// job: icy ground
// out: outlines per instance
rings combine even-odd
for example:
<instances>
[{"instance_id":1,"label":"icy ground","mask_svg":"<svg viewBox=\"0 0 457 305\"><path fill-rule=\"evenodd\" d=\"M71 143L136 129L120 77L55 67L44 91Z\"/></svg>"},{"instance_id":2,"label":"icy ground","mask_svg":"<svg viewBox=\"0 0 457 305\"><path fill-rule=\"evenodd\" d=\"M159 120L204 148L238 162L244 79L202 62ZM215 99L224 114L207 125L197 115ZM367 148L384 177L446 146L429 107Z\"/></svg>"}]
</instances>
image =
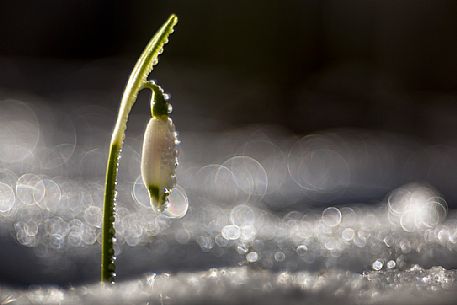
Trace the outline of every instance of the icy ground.
<instances>
[{"instance_id":1,"label":"icy ground","mask_svg":"<svg viewBox=\"0 0 457 305\"><path fill-rule=\"evenodd\" d=\"M132 117L120 166L116 224L117 282L116 286L101 288L98 284L100 235L104 172L111 121L106 122L106 110L95 107L78 108L70 118L67 110L35 108L23 101L1 100L0 122L0 304L286 304L455 304L456 288L457 215L454 210L457 161L452 157L456 148L451 146L429 146L398 136L364 131L340 130L298 137L276 128L253 127L227 132L182 132L178 173L178 186L171 195L169 206L164 214L158 214L150 208L139 170L142 133L147 120Z\"/></svg>"},{"instance_id":2,"label":"icy ground","mask_svg":"<svg viewBox=\"0 0 457 305\"><path fill-rule=\"evenodd\" d=\"M416 266L403 270L370 271L362 274L338 270L327 270L316 273L303 272L295 273L276 273L265 270L254 270L246 267L228 268L214 268L204 272L151 275L120 283L114 287L102 288L97 284L63 290L49 287L29 289L25 291L6 289L2 289L0 301L4 304L173 304L336 304L407 304L455 304L456 293L456 271L435 267L428 270Z\"/></svg>"}]
</instances>

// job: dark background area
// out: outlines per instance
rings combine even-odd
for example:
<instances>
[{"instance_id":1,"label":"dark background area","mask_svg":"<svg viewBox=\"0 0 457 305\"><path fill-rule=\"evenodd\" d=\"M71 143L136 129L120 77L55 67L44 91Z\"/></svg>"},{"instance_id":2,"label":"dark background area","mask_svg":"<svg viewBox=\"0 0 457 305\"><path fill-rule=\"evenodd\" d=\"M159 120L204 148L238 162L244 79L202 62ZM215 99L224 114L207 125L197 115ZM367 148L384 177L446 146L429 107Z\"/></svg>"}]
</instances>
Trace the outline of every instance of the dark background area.
<instances>
[{"instance_id":1,"label":"dark background area","mask_svg":"<svg viewBox=\"0 0 457 305\"><path fill-rule=\"evenodd\" d=\"M277 124L297 133L340 127L366 128L409 134L433 143L451 141L457 125L456 91L457 87L457 2L405 0L400 1L372 0L341 1L337 0L216 1L66 1L47 0L27 3L8 1L0 2L0 87L7 92L36 94L59 104L59 97L78 94L105 93L108 97L89 102L116 106L130 70L143 47L161 23L174 11L180 18L180 22L153 76L173 95L175 109L180 109L177 115L202 117L226 126L238 126L254 123ZM185 124L181 128L196 128L196 124ZM211 128L207 122L202 128Z\"/></svg>"}]
</instances>

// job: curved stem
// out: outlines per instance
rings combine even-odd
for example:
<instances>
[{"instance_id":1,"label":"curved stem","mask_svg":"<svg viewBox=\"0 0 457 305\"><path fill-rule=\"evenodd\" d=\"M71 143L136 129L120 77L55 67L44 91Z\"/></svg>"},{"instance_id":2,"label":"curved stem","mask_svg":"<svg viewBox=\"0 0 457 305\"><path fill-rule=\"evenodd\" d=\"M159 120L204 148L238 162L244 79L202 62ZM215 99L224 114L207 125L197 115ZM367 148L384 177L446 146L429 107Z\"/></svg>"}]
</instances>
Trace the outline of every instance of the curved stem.
<instances>
[{"instance_id":1,"label":"curved stem","mask_svg":"<svg viewBox=\"0 0 457 305\"><path fill-rule=\"evenodd\" d=\"M172 14L150 41L137 62L130 76L124 91L116 123L112 136L110 146L107 164L105 190L103 212L102 237L101 264L101 283L108 282L113 284L115 275L115 254L113 244L113 240L115 237L114 223L115 219L115 210L116 188L118 168L118 161L120 157L126 130L129 113L135 102L139 92L143 88L147 78L154 65L157 64L158 55L161 54L163 46L167 43L169 35L173 32L173 28L177 22L177 17Z\"/></svg>"},{"instance_id":2,"label":"curved stem","mask_svg":"<svg viewBox=\"0 0 457 305\"><path fill-rule=\"evenodd\" d=\"M156 84L152 81L146 81L143 85L143 89L149 89L151 92L151 117L166 117L170 114L171 110L170 111L170 106L161 87Z\"/></svg>"}]
</instances>

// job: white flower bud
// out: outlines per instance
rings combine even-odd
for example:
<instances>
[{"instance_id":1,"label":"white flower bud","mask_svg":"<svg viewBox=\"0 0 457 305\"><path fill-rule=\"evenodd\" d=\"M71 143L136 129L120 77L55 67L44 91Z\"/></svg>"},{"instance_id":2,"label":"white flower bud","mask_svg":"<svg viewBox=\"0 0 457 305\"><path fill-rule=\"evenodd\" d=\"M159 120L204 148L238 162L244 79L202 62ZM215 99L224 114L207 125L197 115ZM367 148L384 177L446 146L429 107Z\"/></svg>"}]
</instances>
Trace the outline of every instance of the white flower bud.
<instances>
[{"instance_id":1,"label":"white flower bud","mask_svg":"<svg viewBox=\"0 0 457 305\"><path fill-rule=\"evenodd\" d=\"M148 190L150 198L151 205L155 208L162 210L166 202L166 198L168 194L175 185L175 174L177 163L177 150L176 146L178 142L174 125L171 119L167 117L154 117L150 119L145 131L141 164L141 171L144 184Z\"/></svg>"}]
</instances>

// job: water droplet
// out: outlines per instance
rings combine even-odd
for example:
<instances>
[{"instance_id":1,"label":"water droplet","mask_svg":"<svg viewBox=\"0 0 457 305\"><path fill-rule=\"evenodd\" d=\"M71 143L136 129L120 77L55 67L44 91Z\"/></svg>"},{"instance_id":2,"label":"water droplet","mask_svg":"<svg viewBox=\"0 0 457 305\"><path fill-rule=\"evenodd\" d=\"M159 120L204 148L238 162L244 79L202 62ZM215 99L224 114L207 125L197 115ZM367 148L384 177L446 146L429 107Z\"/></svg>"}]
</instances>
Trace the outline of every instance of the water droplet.
<instances>
[{"instance_id":1,"label":"water droplet","mask_svg":"<svg viewBox=\"0 0 457 305\"><path fill-rule=\"evenodd\" d=\"M306 255L308 251L308 247L305 245L299 245L296 250L297 254L300 256L304 256Z\"/></svg>"},{"instance_id":2,"label":"water droplet","mask_svg":"<svg viewBox=\"0 0 457 305\"><path fill-rule=\"evenodd\" d=\"M225 226L224 226L221 232L222 236L226 239L229 240L237 240L239 237L240 239L241 231L241 230L239 226L235 225L227 225Z\"/></svg>"},{"instance_id":3,"label":"water droplet","mask_svg":"<svg viewBox=\"0 0 457 305\"><path fill-rule=\"evenodd\" d=\"M396 264L394 260L389 260L387 264L387 268L390 269L392 269L396 267Z\"/></svg>"},{"instance_id":4,"label":"water droplet","mask_svg":"<svg viewBox=\"0 0 457 305\"><path fill-rule=\"evenodd\" d=\"M34 151L38 143L40 132L40 128L36 114L26 103L20 101L8 99L8 100L1 100L0 125L0 162L12 163L22 161L31 156L33 156Z\"/></svg>"},{"instance_id":5,"label":"water droplet","mask_svg":"<svg viewBox=\"0 0 457 305\"><path fill-rule=\"evenodd\" d=\"M248 252L249 251L247 247L245 245L241 244L242 245L238 245L236 249L239 254L244 254Z\"/></svg>"},{"instance_id":6,"label":"water droplet","mask_svg":"<svg viewBox=\"0 0 457 305\"><path fill-rule=\"evenodd\" d=\"M372 266L373 270L378 271L382 269L383 267L383 263L382 261L378 259L377 261L376 259L376 261L372 263Z\"/></svg>"},{"instance_id":7,"label":"water droplet","mask_svg":"<svg viewBox=\"0 0 457 305\"><path fill-rule=\"evenodd\" d=\"M204 252L208 252L210 250L214 247L214 242L210 236L199 236L196 241Z\"/></svg>"},{"instance_id":8,"label":"water droplet","mask_svg":"<svg viewBox=\"0 0 457 305\"><path fill-rule=\"evenodd\" d=\"M36 236L38 232L38 225L35 221L31 220L30 220L24 223L24 230L28 236Z\"/></svg>"},{"instance_id":9,"label":"water droplet","mask_svg":"<svg viewBox=\"0 0 457 305\"><path fill-rule=\"evenodd\" d=\"M18 176L12 171L8 169L4 168L3 168L1 169L0 170L0 182L4 183L8 185L14 190L15 188L16 182L18 178Z\"/></svg>"},{"instance_id":10,"label":"water droplet","mask_svg":"<svg viewBox=\"0 0 457 305\"><path fill-rule=\"evenodd\" d=\"M255 222L255 215L253 209L248 206L243 204L235 207L231 210L230 215L230 220L232 224L240 226L249 225L253 225Z\"/></svg>"},{"instance_id":11,"label":"water droplet","mask_svg":"<svg viewBox=\"0 0 457 305\"><path fill-rule=\"evenodd\" d=\"M184 189L178 185L171 191L168 197L168 202L165 208L164 213L167 217L174 218L180 218L184 217L187 213L189 205L188 198L186 193Z\"/></svg>"},{"instance_id":12,"label":"water droplet","mask_svg":"<svg viewBox=\"0 0 457 305\"><path fill-rule=\"evenodd\" d=\"M147 189L144 185L142 178L140 174L133 185L132 190L132 197L134 198L135 202L139 204L141 206L147 208L151 208L149 196Z\"/></svg>"},{"instance_id":13,"label":"water droplet","mask_svg":"<svg viewBox=\"0 0 457 305\"><path fill-rule=\"evenodd\" d=\"M341 214L340 210L334 207L329 207L324 210L322 214L322 220L324 224L330 227L333 227L339 225L341 221Z\"/></svg>"},{"instance_id":14,"label":"water droplet","mask_svg":"<svg viewBox=\"0 0 457 305\"><path fill-rule=\"evenodd\" d=\"M250 252L246 255L246 259L249 263L253 263L257 261L259 257L258 258L258 253L256 252Z\"/></svg>"},{"instance_id":15,"label":"water droplet","mask_svg":"<svg viewBox=\"0 0 457 305\"><path fill-rule=\"evenodd\" d=\"M178 243L182 244L186 244L190 241L191 235L189 231L185 229L183 229L175 232L175 239Z\"/></svg>"},{"instance_id":16,"label":"water droplet","mask_svg":"<svg viewBox=\"0 0 457 305\"><path fill-rule=\"evenodd\" d=\"M216 235L215 239L215 243L220 247L228 247L230 244L230 242L220 234L219 234L217 235Z\"/></svg>"},{"instance_id":17,"label":"water droplet","mask_svg":"<svg viewBox=\"0 0 457 305\"><path fill-rule=\"evenodd\" d=\"M337 143L331 136L317 135L308 135L299 140L294 144L289 153L287 166L291 178L302 188L309 191L324 194L326 198L330 198L343 191L350 181L351 173L348 163L341 153Z\"/></svg>"},{"instance_id":18,"label":"water droplet","mask_svg":"<svg viewBox=\"0 0 457 305\"><path fill-rule=\"evenodd\" d=\"M34 204L35 202L39 203L43 199L45 191L45 187L42 180L39 176L32 174L23 174L18 180L16 184L16 195L19 200L23 203L29 205Z\"/></svg>"},{"instance_id":19,"label":"water droplet","mask_svg":"<svg viewBox=\"0 0 457 305\"><path fill-rule=\"evenodd\" d=\"M15 195L13 189L8 185L2 182L0 182L0 212L5 213L9 211L13 208L15 201Z\"/></svg>"},{"instance_id":20,"label":"water droplet","mask_svg":"<svg viewBox=\"0 0 457 305\"><path fill-rule=\"evenodd\" d=\"M61 197L62 195L61 190L58 184L54 181L50 179L43 179L43 183L45 190L44 195L41 202L39 203L40 207L43 207L52 212L56 212L60 207L59 202L60 204Z\"/></svg>"},{"instance_id":21,"label":"water droplet","mask_svg":"<svg viewBox=\"0 0 457 305\"><path fill-rule=\"evenodd\" d=\"M257 235L257 231L255 227L252 225L246 225L241 227L241 234L240 239L244 242L249 242L254 241Z\"/></svg>"},{"instance_id":22,"label":"water droplet","mask_svg":"<svg viewBox=\"0 0 457 305\"><path fill-rule=\"evenodd\" d=\"M355 234L355 231L351 228L347 228L343 230L341 234L343 240L346 241L351 241L353 238Z\"/></svg>"},{"instance_id":23,"label":"water droplet","mask_svg":"<svg viewBox=\"0 0 457 305\"><path fill-rule=\"evenodd\" d=\"M285 254L283 252L279 251L275 253L274 256L275 260L278 262L283 262L285 259Z\"/></svg>"},{"instance_id":24,"label":"water droplet","mask_svg":"<svg viewBox=\"0 0 457 305\"><path fill-rule=\"evenodd\" d=\"M268 177L266 172L262 165L256 160L251 157L247 156L234 156L223 163L222 165L228 168L232 173L237 186L241 191L250 196L255 196L262 197L266 194L268 186Z\"/></svg>"},{"instance_id":25,"label":"water droplet","mask_svg":"<svg viewBox=\"0 0 457 305\"><path fill-rule=\"evenodd\" d=\"M90 205L92 206L87 207L84 213L84 218L87 223L92 226L99 228L101 228L102 218L102 212L100 208L95 206Z\"/></svg>"},{"instance_id":26,"label":"water droplet","mask_svg":"<svg viewBox=\"0 0 457 305\"><path fill-rule=\"evenodd\" d=\"M97 237L97 235L95 229L89 226L85 225L83 230L81 238L83 242L87 245L90 245L95 244Z\"/></svg>"},{"instance_id":27,"label":"water droplet","mask_svg":"<svg viewBox=\"0 0 457 305\"><path fill-rule=\"evenodd\" d=\"M154 288L153 287L155 283L156 275L157 274L153 273L146 276L146 283L150 288Z\"/></svg>"},{"instance_id":28,"label":"water droplet","mask_svg":"<svg viewBox=\"0 0 457 305\"><path fill-rule=\"evenodd\" d=\"M64 249L64 244L65 240L63 236L59 234L54 234L50 236L49 245L52 248L60 250L59 249Z\"/></svg>"},{"instance_id":29,"label":"water droplet","mask_svg":"<svg viewBox=\"0 0 457 305\"><path fill-rule=\"evenodd\" d=\"M72 231L68 234L67 239L67 241L70 247L80 247L82 244L81 236L81 232L73 231Z\"/></svg>"}]
</instances>

